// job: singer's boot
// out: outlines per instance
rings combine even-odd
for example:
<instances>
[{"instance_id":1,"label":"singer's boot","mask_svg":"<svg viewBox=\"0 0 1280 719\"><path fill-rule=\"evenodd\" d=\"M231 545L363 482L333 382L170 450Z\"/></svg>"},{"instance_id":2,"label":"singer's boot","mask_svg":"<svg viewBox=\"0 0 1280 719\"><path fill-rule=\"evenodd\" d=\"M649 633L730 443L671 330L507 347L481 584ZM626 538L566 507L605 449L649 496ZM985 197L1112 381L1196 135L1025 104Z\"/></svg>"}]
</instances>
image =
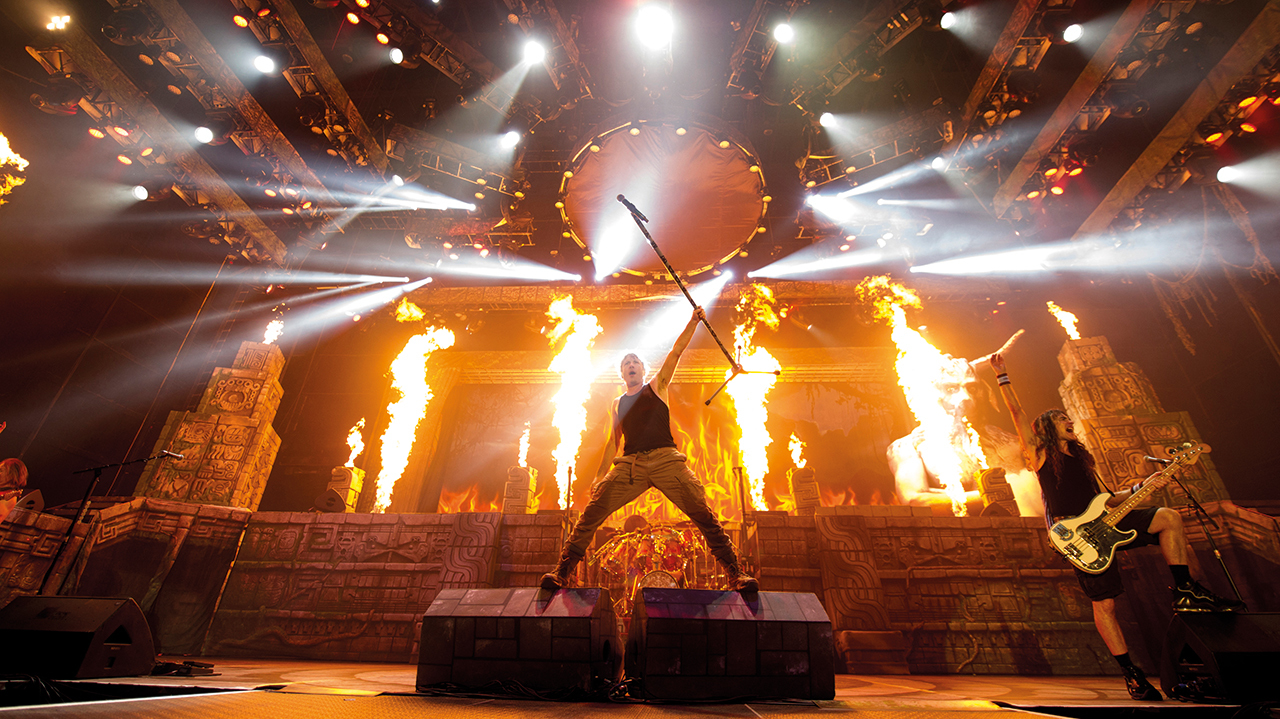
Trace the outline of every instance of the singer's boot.
<instances>
[{"instance_id":1,"label":"singer's boot","mask_svg":"<svg viewBox=\"0 0 1280 719\"><path fill-rule=\"evenodd\" d=\"M737 562L725 565L728 579L729 590L745 593L754 593L759 591L759 583L755 578L744 572Z\"/></svg>"},{"instance_id":2,"label":"singer's boot","mask_svg":"<svg viewBox=\"0 0 1280 719\"><path fill-rule=\"evenodd\" d=\"M576 554L566 545L561 554L556 568L542 577L540 584L541 588L548 591L555 591L567 587L571 584L573 571L581 560L582 556Z\"/></svg>"}]
</instances>

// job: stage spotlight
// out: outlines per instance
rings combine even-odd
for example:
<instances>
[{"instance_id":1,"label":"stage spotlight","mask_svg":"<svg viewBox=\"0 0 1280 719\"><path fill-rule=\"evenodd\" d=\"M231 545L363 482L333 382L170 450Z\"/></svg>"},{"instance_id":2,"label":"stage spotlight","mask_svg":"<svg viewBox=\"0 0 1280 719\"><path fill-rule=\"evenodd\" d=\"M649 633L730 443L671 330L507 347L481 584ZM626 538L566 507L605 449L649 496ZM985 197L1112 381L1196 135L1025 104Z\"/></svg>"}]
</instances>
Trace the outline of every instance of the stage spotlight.
<instances>
[{"instance_id":1,"label":"stage spotlight","mask_svg":"<svg viewBox=\"0 0 1280 719\"><path fill-rule=\"evenodd\" d=\"M30 96L30 102L38 109L45 113L59 115L74 115L78 110L78 104L84 96L84 92L80 85L69 77L70 76L49 76L46 86L41 91Z\"/></svg>"},{"instance_id":2,"label":"stage spotlight","mask_svg":"<svg viewBox=\"0 0 1280 719\"><path fill-rule=\"evenodd\" d=\"M397 174L393 174L391 180L393 184L399 187L404 186L405 180L401 176Z\"/></svg>"},{"instance_id":3,"label":"stage spotlight","mask_svg":"<svg viewBox=\"0 0 1280 719\"><path fill-rule=\"evenodd\" d=\"M523 54L524 62L531 65L540 63L545 60L547 53L546 49L541 43L531 40L525 44Z\"/></svg>"},{"instance_id":4,"label":"stage spotlight","mask_svg":"<svg viewBox=\"0 0 1280 719\"><path fill-rule=\"evenodd\" d=\"M1224 166L1217 171L1216 178L1219 182L1226 183L1231 183L1240 178L1242 173L1239 169L1233 166Z\"/></svg>"},{"instance_id":5,"label":"stage spotlight","mask_svg":"<svg viewBox=\"0 0 1280 719\"><path fill-rule=\"evenodd\" d=\"M636 25L637 34L643 45L654 51L669 46L673 32L673 21L671 15L665 10L656 6L650 5L641 8L637 16Z\"/></svg>"},{"instance_id":6,"label":"stage spotlight","mask_svg":"<svg viewBox=\"0 0 1280 719\"><path fill-rule=\"evenodd\" d=\"M942 172L945 170L947 163L943 157L937 156L931 161L930 165L932 169L938 172Z\"/></svg>"},{"instance_id":7,"label":"stage spotlight","mask_svg":"<svg viewBox=\"0 0 1280 719\"><path fill-rule=\"evenodd\" d=\"M144 185L137 185L132 188L131 193L134 198L139 201L146 201L150 195L149 191Z\"/></svg>"},{"instance_id":8,"label":"stage spotlight","mask_svg":"<svg viewBox=\"0 0 1280 719\"><path fill-rule=\"evenodd\" d=\"M275 72L276 68L276 63L272 58L266 55L258 55L253 61L254 68L263 74L271 74Z\"/></svg>"},{"instance_id":9,"label":"stage spotlight","mask_svg":"<svg viewBox=\"0 0 1280 719\"><path fill-rule=\"evenodd\" d=\"M793 27L786 23L779 23L774 29L773 34L774 38L778 43L785 44L791 43L795 38L795 31Z\"/></svg>"},{"instance_id":10,"label":"stage spotlight","mask_svg":"<svg viewBox=\"0 0 1280 719\"><path fill-rule=\"evenodd\" d=\"M104 36L113 43L124 46L136 44L153 31L153 26L151 20L142 10L133 8L120 8L111 13L106 23L101 29Z\"/></svg>"},{"instance_id":11,"label":"stage spotlight","mask_svg":"<svg viewBox=\"0 0 1280 719\"><path fill-rule=\"evenodd\" d=\"M243 28L247 28L249 25L249 20L245 16L237 14L233 16L232 20L234 24L238 27Z\"/></svg>"},{"instance_id":12,"label":"stage spotlight","mask_svg":"<svg viewBox=\"0 0 1280 719\"><path fill-rule=\"evenodd\" d=\"M829 112L825 112L820 115L819 120L820 125L827 128L834 127L839 123L835 115Z\"/></svg>"},{"instance_id":13,"label":"stage spotlight","mask_svg":"<svg viewBox=\"0 0 1280 719\"><path fill-rule=\"evenodd\" d=\"M64 16L52 16L50 22L46 25L46 29L51 31L60 30L64 30L70 21L70 16L62 15Z\"/></svg>"},{"instance_id":14,"label":"stage spotlight","mask_svg":"<svg viewBox=\"0 0 1280 719\"><path fill-rule=\"evenodd\" d=\"M945 12L940 19L940 27L945 30L948 30L954 27L957 23L957 16L952 12Z\"/></svg>"},{"instance_id":15,"label":"stage spotlight","mask_svg":"<svg viewBox=\"0 0 1280 719\"><path fill-rule=\"evenodd\" d=\"M513 130L502 135L499 143L502 148L507 149L513 149L521 140L523 135Z\"/></svg>"},{"instance_id":16,"label":"stage spotlight","mask_svg":"<svg viewBox=\"0 0 1280 719\"><path fill-rule=\"evenodd\" d=\"M355 25L359 24L360 20L358 15L353 12L348 12L346 15L346 19L350 24Z\"/></svg>"},{"instance_id":17,"label":"stage spotlight","mask_svg":"<svg viewBox=\"0 0 1280 719\"><path fill-rule=\"evenodd\" d=\"M375 39L379 44L386 45L390 43L390 37L384 33L380 33L375 34Z\"/></svg>"},{"instance_id":18,"label":"stage spotlight","mask_svg":"<svg viewBox=\"0 0 1280 719\"><path fill-rule=\"evenodd\" d=\"M393 64L400 65L404 59L404 53L399 47L394 47L389 50L389 58Z\"/></svg>"},{"instance_id":19,"label":"stage spotlight","mask_svg":"<svg viewBox=\"0 0 1280 719\"><path fill-rule=\"evenodd\" d=\"M201 143L215 146L225 144L235 129L234 123L229 118L211 118L206 125L198 126L193 133L196 140Z\"/></svg>"},{"instance_id":20,"label":"stage spotlight","mask_svg":"<svg viewBox=\"0 0 1280 719\"><path fill-rule=\"evenodd\" d=\"M1062 35L1062 39L1068 43L1074 43L1081 39L1084 33L1083 28L1080 24L1071 24L1064 29Z\"/></svg>"},{"instance_id":21,"label":"stage spotlight","mask_svg":"<svg viewBox=\"0 0 1280 719\"><path fill-rule=\"evenodd\" d=\"M194 131L194 136L197 141L204 144L208 144L212 142L214 135L213 131L209 128L204 126L199 126Z\"/></svg>"}]
</instances>

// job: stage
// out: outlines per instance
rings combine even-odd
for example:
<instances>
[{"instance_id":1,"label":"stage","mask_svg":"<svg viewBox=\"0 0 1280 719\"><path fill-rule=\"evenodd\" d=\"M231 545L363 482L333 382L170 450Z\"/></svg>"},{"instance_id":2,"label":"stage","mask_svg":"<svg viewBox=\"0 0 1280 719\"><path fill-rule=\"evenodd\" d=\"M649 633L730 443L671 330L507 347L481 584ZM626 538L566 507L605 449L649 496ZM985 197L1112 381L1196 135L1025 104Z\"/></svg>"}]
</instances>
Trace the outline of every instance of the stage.
<instances>
[{"instance_id":1,"label":"stage","mask_svg":"<svg viewBox=\"0 0 1280 719\"><path fill-rule=\"evenodd\" d=\"M1130 700L1121 678L1113 676L1010 676L916 675L894 676L837 675L835 700L754 703L670 704L583 702L546 702L514 698L452 697L428 696L415 692L415 666L406 664L267 660L201 657L199 661L213 665L214 675L193 677L142 677L57 683L59 687L115 694L202 691L206 693L60 704L0 708L5 717L44 717L74 713L78 717L200 717L206 719L263 715L275 719L338 717L470 717L557 716L571 710L577 719L600 716L623 717L774 717L856 713L882 719L894 717L976 717L1029 711L1056 716L1113 716L1122 709L1187 716L1232 715L1238 707L1186 704L1169 700L1151 705ZM183 657L160 657L166 661L183 662Z\"/></svg>"}]
</instances>

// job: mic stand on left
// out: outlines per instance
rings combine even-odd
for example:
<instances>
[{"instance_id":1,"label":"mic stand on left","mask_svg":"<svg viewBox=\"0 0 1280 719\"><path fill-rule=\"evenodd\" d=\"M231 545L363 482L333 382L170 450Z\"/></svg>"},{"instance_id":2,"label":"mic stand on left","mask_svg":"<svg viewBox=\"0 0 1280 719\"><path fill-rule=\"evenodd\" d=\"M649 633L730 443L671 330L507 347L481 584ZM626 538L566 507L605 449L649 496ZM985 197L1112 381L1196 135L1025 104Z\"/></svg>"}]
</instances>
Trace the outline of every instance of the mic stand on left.
<instances>
[{"instance_id":1,"label":"mic stand on left","mask_svg":"<svg viewBox=\"0 0 1280 719\"><path fill-rule=\"evenodd\" d=\"M81 523L88 510L92 494L101 478L103 471L108 468L121 467L171 456L166 451L149 457L138 459L127 462L108 464L76 471L71 474L93 473L93 477L87 488L76 515L63 537L43 577L37 594L42 595L46 594L46 585L71 539L77 526Z\"/></svg>"}]
</instances>

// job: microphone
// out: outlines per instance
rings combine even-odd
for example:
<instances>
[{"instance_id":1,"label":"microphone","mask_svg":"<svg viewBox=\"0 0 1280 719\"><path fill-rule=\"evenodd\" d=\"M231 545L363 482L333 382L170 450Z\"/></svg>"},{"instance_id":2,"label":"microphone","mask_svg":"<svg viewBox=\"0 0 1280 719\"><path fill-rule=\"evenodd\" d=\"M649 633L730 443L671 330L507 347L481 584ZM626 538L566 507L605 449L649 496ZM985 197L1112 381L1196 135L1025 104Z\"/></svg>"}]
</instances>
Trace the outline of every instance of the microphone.
<instances>
[{"instance_id":1,"label":"microphone","mask_svg":"<svg viewBox=\"0 0 1280 719\"><path fill-rule=\"evenodd\" d=\"M648 218L636 208L636 206L626 199L624 195L618 194L616 199L621 203L634 215L644 222L649 222Z\"/></svg>"},{"instance_id":2,"label":"microphone","mask_svg":"<svg viewBox=\"0 0 1280 719\"><path fill-rule=\"evenodd\" d=\"M1153 457L1154 456L1144 456L1143 458L1147 461L1155 463L1164 464L1168 465L1173 463L1173 460L1169 459Z\"/></svg>"},{"instance_id":3,"label":"microphone","mask_svg":"<svg viewBox=\"0 0 1280 719\"><path fill-rule=\"evenodd\" d=\"M168 450L160 450L158 454L161 458L170 457L177 459L184 459L184 455L177 453L172 452Z\"/></svg>"}]
</instances>

